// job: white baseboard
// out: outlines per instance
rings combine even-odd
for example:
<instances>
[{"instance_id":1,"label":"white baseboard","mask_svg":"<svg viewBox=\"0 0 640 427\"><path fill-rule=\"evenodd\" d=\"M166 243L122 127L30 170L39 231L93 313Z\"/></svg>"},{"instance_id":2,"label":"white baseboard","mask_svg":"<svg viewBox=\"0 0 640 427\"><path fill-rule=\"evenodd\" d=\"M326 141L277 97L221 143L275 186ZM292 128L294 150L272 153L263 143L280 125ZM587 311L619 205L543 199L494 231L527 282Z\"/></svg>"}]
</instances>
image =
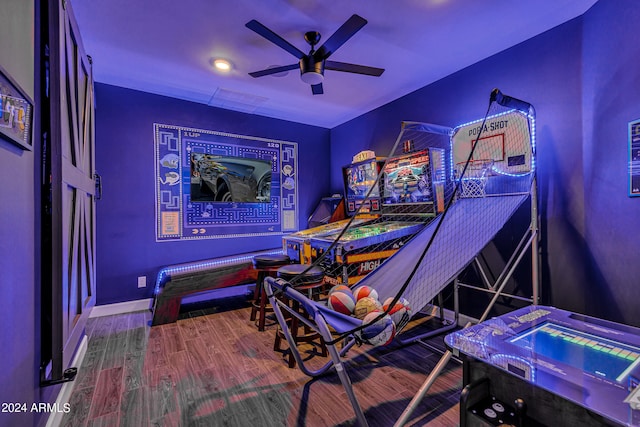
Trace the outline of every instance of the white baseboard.
<instances>
[{"instance_id":1,"label":"white baseboard","mask_svg":"<svg viewBox=\"0 0 640 427\"><path fill-rule=\"evenodd\" d=\"M124 302L97 306L93 307L89 316L91 318L128 313L138 311L149 310L152 303L152 298L144 299Z\"/></svg>"},{"instance_id":2,"label":"white baseboard","mask_svg":"<svg viewBox=\"0 0 640 427\"><path fill-rule=\"evenodd\" d=\"M56 399L55 406L57 408L64 408L64 405L68 403L74 388L75 381L70 381L63 384ZM82 365L88 346L88 339L87 335L84 335L70 366L74 366L78 368L78 372L82 369ZM47 420L46 427L60 427L64 414L63 410L56 410L51 412Z\"/></svg>"}]
</instances>

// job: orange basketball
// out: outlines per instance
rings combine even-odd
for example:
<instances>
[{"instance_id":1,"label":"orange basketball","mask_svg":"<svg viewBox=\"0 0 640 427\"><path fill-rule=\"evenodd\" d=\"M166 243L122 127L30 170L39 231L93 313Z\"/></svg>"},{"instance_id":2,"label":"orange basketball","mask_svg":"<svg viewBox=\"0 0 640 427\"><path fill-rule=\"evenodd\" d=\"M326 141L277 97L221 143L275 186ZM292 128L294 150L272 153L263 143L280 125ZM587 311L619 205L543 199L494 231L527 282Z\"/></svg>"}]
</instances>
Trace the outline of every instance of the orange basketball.
<instances>
[{"instance_id":1,"label":"orange basketball","mask_svg":"<svg viewBox=\"0 0 640 427\"><path fill-rule=\"evenodd\" d=\"M340 313L348 315L352 314L355 308L355 301L350 291L343 291L339 290L334 292L330 293L327 303L330 308Z\"/></svg>"},{"instance_id":2,"label":"orange basketball","mask_svg":"<svg viewBox=\"0 0 640 427\"><path fill-rule=\"evenodd\" d=\"M385 311L389 310L388 313L394 322L396 327L396 333L403 329L409 321L411 316L411 310L410 306L408 302L405 298L401 298L389 309L390 305L393 300L393 296L384 301L383 308L384 312Z\"/></svg>"},{"instance_id":3,"label":"orange basketball","mask_svg":"<svg viewBox=\"0 0 640 427\"><path fill-rule=\"evenodd\" d=\"M348 286L341 284L337 285L336 285L331 288L328 294L330 295L335 292L340 291L345 291L352 294L352 292L351 290Z\"/></svg>"},{"instance_id":4,"label":"orange basketball","mask_svg":"<svg viewBox=\"0 0 640 427\"><path fill-rule=\"evenodd\" d=\"M367 297L371 297L377 300L378 298L378 294L376 290L366 285L362 285L357 287L352 291L356 300L357 301L358 301L362 298Z\"/></svg>"}]
</instances>

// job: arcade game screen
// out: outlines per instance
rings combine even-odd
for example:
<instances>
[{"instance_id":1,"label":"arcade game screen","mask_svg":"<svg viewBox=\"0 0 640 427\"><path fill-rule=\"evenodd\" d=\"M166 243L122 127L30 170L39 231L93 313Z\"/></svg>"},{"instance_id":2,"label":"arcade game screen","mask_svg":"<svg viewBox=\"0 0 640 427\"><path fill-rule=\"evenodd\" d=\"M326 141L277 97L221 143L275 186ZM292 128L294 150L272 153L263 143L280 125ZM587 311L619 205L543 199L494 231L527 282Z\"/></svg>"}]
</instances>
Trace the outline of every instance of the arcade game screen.
<instances>
[{"instance_id":1,"label":"arcade game screen","mask_svg":"<svg viewBox=\"0 0 640 427\"><path fill-rule=\"evenodd\" d=\"M347 203L347 211L349 215L353 214L368 195L369 202L365 207L367 211L380 211L379 200L380 194L379 187L375 185L382 163L375 159L371 159L353 164L343 167L343 177L345 185L345 192Z\"/></svg>"},{"instance_id":2,"label":"arcade game screen","mask_svg":"<svg viewBox=\"0 0 640 427\"><path fill-rule=\"evenodd\" d=\"M363 162L354 164L345 167L346 192L348 198L364 198L377 179L378 171L377 162L373 160ZM378 188L373 188L370 195L371 197L375 197L379 196L379 192Z\"/></svg>"},{"instance_id":3,"label":"arcade game screen","mask_svg":"<svg viewBox=\"0 0 640 427\"><path fill-rule=\"evenodd\" d=\"M553 360L585 371L598 377L612 381L621 382L627 377L629 372L640 363L640 348L632 346L580 331L547 321L532 329L523 332L510 340L511 343Z\"/></svg>"},{"instance_id":4,"label":"arcade game screen","mask_svg":"<svg viewBox=\"0 0 640 427\"><path fill-rule=\"evenodd\" d=\"M433 200L431 175L429 170L430 156L428 150L422 150L417 152L405 155L389 160L385 166L383 171L384 175L384 188L383 203L388 204L429 202Z\"/></svg>"}]
</instances>

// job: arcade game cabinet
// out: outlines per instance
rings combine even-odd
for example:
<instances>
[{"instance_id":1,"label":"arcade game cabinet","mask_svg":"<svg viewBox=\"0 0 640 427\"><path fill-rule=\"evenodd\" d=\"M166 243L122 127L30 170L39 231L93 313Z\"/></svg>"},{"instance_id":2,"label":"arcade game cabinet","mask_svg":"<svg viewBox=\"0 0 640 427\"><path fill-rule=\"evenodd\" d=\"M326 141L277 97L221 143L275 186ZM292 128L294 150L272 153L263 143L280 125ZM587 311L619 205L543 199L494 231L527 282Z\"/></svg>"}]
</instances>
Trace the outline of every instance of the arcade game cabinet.
<instances>
[{"instance_id":1,"label":"arcade game cabinet","mask_svg":"<svg viewBox=\"0 0 640 427\"><path fill-rule=\"evenodd\" d=\"M341 196L333 196L329 198L324 198L309 219L309 229L299 231L283 237L284 252L289 256L292 261L307 264L312 262L310 239L336 233L339 234L349 223L353 226L367 223L377 218L380 209L379 192L375 192L378 196L372 213L371 208L363 208L357 218L352 218L371 187L376 181L380 170L385 161L375 158L355 163L349 173L353 175L350 191L346 191L346 204ZM325 217L339 197L340 202L334 210L328 223L320 224L318 218ZM349 218L344 220L345 209ZM341 212L342 218L338 217Z\"/></svg>"},{"instance_id":2,"label":"arcade game cabinet","mask_svg":"<svg viewBox=\"0 0 640 427\"><path fill-rule=\"evenodd\" d=\"M462 426L478 425L487 426L504 424L521 426L615 426L640 425L640 329L551 307L533 305L514 311L447 335L445 342L455 355L461 355L464 361L463 380L465 387L461 395L460 413Z\"/></svg>"},{"instance_id":3,"label":"arcade game cabinet","mask_svg":"<svg viewBox=\"0 0 640 427\"><path fill-rule=\"evenodd\" d=\"M354 284L379 266L425 226L425 219L433 218L444 209L445 153L443 149L429 148L414 151L410 144L406 153L388 159L382 166L374 159L345 166L343 172L348 216L365 212L379 215L374 220L356 227L352 224L346 232L339 231L311 238L311 259L314 260L329 251L323 258L323 268L335 283ZM381 178L377 180L377 173L382 174Z\"/></svg>"}]
</instances>

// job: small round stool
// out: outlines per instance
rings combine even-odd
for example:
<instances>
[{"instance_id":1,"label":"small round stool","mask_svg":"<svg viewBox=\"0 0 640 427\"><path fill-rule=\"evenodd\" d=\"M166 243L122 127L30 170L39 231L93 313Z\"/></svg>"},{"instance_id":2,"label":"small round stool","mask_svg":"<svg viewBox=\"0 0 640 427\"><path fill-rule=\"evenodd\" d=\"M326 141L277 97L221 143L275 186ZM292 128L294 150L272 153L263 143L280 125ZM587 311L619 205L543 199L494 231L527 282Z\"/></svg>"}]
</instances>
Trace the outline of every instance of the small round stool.
<instances>
[{"instance_id":1,"label":"small round stool","mask_svg":"<svg viewBox=\"0 0 640 427\"><path fill-rule=\"evenodd\" d=\"M310 268L308 264L292 264L281 267L277 270L277 276L290 282L296 290L302 293L306 293L309 298L315 300L319 300L328 286L324 281L325 272L320 268L315 266ZM291 335L295 343L310 342L320 339L321 355L326 357L328 353L325 345L320 335L305 325L299 325L299 318L292 316L288 319ZM279 328L276 332L274 346L274 351L282 351L281 344L284 339L286 341L283 331ZM288 366L291 368L295 367L296 361L291 350L287 351L288 361ZM302 313L298 301L289 301L291 309L298 313ZM299 327L303 327L302 334L299 333Z\"/></svg>"},{"instance_id":2,"label":"small round stool","mask_svg":"<svg viewBox=\"0 0 640 427\"><path fill-rule=\"evenodd\" d=\"M265 327L265 323L266 311L273 311L268 305L268 301L264 287L264 279L269 276L274 277L278 269L290 263L290 258L286 255L280 255L276 254L272 255L258 255L253 258L254 267L258 272L251 311L250 318L251 321L256 321L257 325L259 331L264 331Z\"/></svg>"}]
</instances>

